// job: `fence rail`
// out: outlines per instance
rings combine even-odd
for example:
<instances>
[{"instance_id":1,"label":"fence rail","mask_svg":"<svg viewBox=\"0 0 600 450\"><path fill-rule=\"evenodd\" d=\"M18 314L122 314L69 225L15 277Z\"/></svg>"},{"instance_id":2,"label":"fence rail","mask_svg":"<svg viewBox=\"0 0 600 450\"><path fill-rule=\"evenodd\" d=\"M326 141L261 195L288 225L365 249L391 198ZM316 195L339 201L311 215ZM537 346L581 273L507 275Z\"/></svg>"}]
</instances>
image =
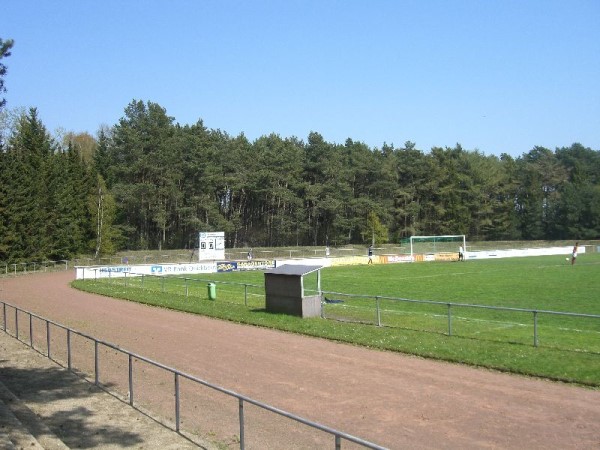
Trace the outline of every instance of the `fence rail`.
<instances>
[{"instance_id":1,"label":"fence rail","mask_svg":"<svg viewBox=\"0 0 600 450\"><path fill-rule=\"evenodd\" d=\"M150 291L165 293L171 293L187 297L201 297L198 293L208 283L213 283L222 286L230 287L235 291L236 295L241 295L243 289L244 306L250 306L249 301L250 297L260 297L260 306L264 307L265 301L264 285L259 285L248 283L214 280L207 278L155 275L150 274L124 273L123 276L113 277L109 271L108 277L97 277L98 269L92 269L95 275L93 278L81 278L81 281L92 281L118 284L127 287L138 287Z\"/></svg>"},{"instance_id":2,"label":"fence rail","mask_svg":"<svg viewBox=\"0 0 600 450\"><path fill-rule=\"evenodd\" d=\"M180 412L181 400L180 380L185 379L236 399L238 404L239 447L244 450L246 446L246 434L248 429L244 414L244 406L248 404L330 435L333 441L332 445L336 450L340 449L343 441L359 445L364 448L375 449L386 449L379 445L304 418L253 399L228 389L224 388L122 348L116 345L93 337L27 311L5 302L0 302L2 306L2 330L7 334L28 345L32 348L60 365L64 363L53 356L54 349L51 328L55 327L66 332L66 340L64 344L66 348L67 362L66 368L74 373L73 359L72 336L77 335L93 343L94 363L93 377L95 385L109 392L111 391L101 384L101 369L100 352L101 346L127 356L127 375L129 391L128 403L135 408L135 394L136 390L134 372L134 360L146 363L165 372L169 373L173 380L175 404L174 411L175 420L174 431L181 433ZM34 318L44 323L45 346L46 352L42 352L34 339ZM26 317L27 330L23 333L23 326L19 329L19 318ZM28 336L27 341L22 338L24 334ZM153 417L160 422L160 417ZM12 326L12 333L8 323ZM14 316L10 313L14 310Z\"/></svg>"},{"instance_id":3,"label":"fence rail","mask_svg":"<svg viewBox=\"0 0 600 450\"><path fill-rule=\"evenodd\" d=\"M513 314L530 314L533 329L532 340L533 346L538 347L539 343L539 335L538 318L543 315L568 317L578 319L592 319L600 326L600 315L544 310L486 305L471 304L411 299L385 296L369 296L327 291L322 291L324 298L331 297L365 300L372 305L372 323L377 326L394 326L389 322L384 324L382 316L385 312L389 316L396 314L402 314L406 312L399 310L385 310L382 306L382 301L389 301L397 304L401 303L428 306L441 307L446 310L446 334L450 336L454 335L453 320L457 316L453 312L458 309L506 312ZM322 317L329 318L339 317L340 313L332 310L338 305L339 300L331 302L329 306L327 300L324 300ZM347 320L352 319L352 315L348 314L345 318ZM331 310L331 314L327 314L327 308ZM365 322L360 317L356 321ZM592 350L600 352L600 348ZM600 327L596 332L600 333ZM436 315L440 317L441 313Z\"/></svg>"},{"instance_id":4,"label":"fence rail","mask_svg":"<svg viewBox=\"0 0 600 450\"><path fill-rule=\"evenodd\" d=\"M0 275L12 275L32 273L42 272L63 271L70 270L68 269L74 267L72 261L66 260L61 260L53 261L47 260L49 261L38 261L14 263L0 263Z\"/></svg>"},{"instance_id":5,"label":"fence rail","mask_svg":"<svg viewBox=\"0 0 600 450\"><path fill-rule=\"evenodd\" d=\"M117 255L97 258L87 257L73 258L69 260L16 262L0 261L0 275L4 275L55 270L67 270L76 266L109 265L119 264L186 263L197 261L198 253L190 250L178 249L179 250L147 251L125 251ZM332 257L367 256L367 246L355 245L334 246L327 251L326 246L250 248L228 248L225 252L225 261L246 260L247 254L251 249L255 259L311 258L328 256ZM467 241L467 251L473 251L527 248L543 248L573 244L572 239L563 241ZM376 248L376 254L410 254L410 244L383 244ZM580 241L580 246L585 246L587 252L600 252L600 240Z\"/></svg>"},{"instance_id":6,"label":"fence rail","mask_svg":"<svg viewBox=\"0 0 600 450\"><path fill-rule=\"evenodd\" d=\"M380 327L410 328L410 322L417 330L428 331L440 331L450 336L459 335L457 331L475 329L472 334L476 335L481 339L493 335L491 329L483 332L471 323L477 321L484 323L494 320L505 324L526 325L532 328L529 338L534 347L538 347L541 333L539 322L540 318L546 316L560 316L580 321L591 320L595 325L590 329L600 334L600 315L522 308L413 299L387 296L352 294L330 291L322 291L321 317L325 319L339 319L350 322L367 323ZM186 298L207 298L205 283L214 283L220 287L219 293L228 290L225 302L239 303L242 298L246 307L265 307L264 285L225 281L218 281L207 278L195 278L141 274L127 274L123 277L111 277L105 278L94 277L94 281L123 285L127 287L137 287L152 291L182 295ZM531 316L530 320L520 321L514 318L524 314ZM505 318L492 319L491 314L507 313ZM400 305L416 305L415 309L408 311ZM568 341L568 330L562 329L560 334ZM466 311L487 311L486 315L478 315ZM438 323L444 318L443 328L431 324ZM515 336L509 335L503 338L514 342ZM522 336L525 331L519 330L514 333ZM600 347L586 350L600 352ZM412 322L405 319L409 315L413 316ZM583 330L573 329L571 335ZM558 324L552 333L557 334ZM329 302L328 298L338 298ZM509 326L499 327L509 329Z\"/></svg>"}]
</instances>

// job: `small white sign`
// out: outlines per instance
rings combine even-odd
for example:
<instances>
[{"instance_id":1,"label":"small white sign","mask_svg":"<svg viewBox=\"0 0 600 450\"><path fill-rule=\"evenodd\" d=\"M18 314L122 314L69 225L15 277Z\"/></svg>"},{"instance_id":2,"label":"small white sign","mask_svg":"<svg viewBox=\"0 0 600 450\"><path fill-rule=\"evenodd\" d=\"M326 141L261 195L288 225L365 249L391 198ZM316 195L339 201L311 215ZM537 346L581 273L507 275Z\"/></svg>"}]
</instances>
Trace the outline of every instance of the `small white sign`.
<instances>
[{"instance_id":1,"label":"small white sign","mask_svg":"<svg viewBox=\"0 0 600 450\"><path fill-rule=\"evenodd\" d=\"M225 258L225 243L224 232L199 232L199 249L198 253L199 261L214 260L221 260Z\"/></svg>"}]
</instances>

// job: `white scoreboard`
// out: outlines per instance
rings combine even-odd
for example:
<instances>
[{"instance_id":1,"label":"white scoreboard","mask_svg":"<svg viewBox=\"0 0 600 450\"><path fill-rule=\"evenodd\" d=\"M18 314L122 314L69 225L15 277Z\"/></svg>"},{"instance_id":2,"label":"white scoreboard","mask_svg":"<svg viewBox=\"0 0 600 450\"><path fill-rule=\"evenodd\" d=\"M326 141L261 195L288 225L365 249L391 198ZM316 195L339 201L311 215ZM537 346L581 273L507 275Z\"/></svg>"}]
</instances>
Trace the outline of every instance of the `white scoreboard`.
<instances>
[{"instance_id":1,"label":"white scoreboard","mask_svg":"<svg viewBox=\"0 0 600 450\"><path fill-rule=\"evenodd\" d=\"M225 257L225 247L224 232L199 232L199 261L208 260L216 260L218 259L223 260Z\"/></svg>"}]
</instances>

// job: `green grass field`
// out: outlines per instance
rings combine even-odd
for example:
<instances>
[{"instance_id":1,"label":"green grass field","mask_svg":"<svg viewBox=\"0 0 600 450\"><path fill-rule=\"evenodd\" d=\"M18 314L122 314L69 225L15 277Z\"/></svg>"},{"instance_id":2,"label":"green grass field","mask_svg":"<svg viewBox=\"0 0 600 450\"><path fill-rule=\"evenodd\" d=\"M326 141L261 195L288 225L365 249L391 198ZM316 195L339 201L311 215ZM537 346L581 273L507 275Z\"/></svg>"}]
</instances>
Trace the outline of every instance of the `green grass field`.
<instances>
[{"instance_id":1,"label":"green grass field","mask_svg":"<svg viewBox=\"0 0 600 450\"><path fill-rule=\"evenodd\" d=\"M582 254L574 267L561 256L520 258L458 262L347 266L322 269L321 286L327 298L342 302L324 304L324 316L333 320L305 319L264 312L264 276L262 272L238 272L167 278L151 277L75 282L75 287L108 295L233 321L337 340L378 349L394 351L586 385L600 388L600 318L574 317L546 313L542 311L565 312L587 315L600 315L600 253ZM207 282L217 283L217 301L208 301ZM541 311L534 316L533 312L468 307L463 305L476 305ZM305 279L306 290L317 289L316 273Z\"/></svg>"}]
</instances>

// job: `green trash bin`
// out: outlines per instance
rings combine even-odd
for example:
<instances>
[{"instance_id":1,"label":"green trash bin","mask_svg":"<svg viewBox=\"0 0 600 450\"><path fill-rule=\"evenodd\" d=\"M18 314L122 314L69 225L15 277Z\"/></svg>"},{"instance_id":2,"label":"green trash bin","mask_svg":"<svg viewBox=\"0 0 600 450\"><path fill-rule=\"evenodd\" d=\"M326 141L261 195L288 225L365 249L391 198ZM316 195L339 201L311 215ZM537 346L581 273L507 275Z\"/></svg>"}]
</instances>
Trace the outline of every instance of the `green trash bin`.
<instances>
[{"instance_id":1,"label":"green trash bin","mask_svg":"<svg viewBox=\"0 0 600 450\"><path fill-rule=\"evenodd\" d=\"M214 283L210 283L207 285L208 291L208 296L209 300L216 300L216 284Z\"/></svg>"}]
</instances>

